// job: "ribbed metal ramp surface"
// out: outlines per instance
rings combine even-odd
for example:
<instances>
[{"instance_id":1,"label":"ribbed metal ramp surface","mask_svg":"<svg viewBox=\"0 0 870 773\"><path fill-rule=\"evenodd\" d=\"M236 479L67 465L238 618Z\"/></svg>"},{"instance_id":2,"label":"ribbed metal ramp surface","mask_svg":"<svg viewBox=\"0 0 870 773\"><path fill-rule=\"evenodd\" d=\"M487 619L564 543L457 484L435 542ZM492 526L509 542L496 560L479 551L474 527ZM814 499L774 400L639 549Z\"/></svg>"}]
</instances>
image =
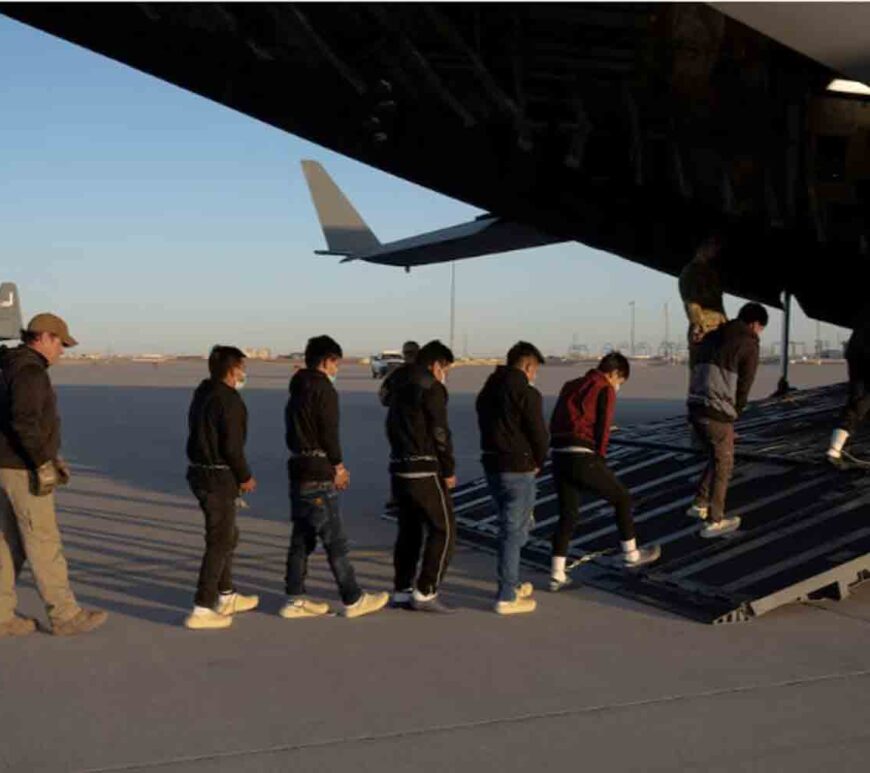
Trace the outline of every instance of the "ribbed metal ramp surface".
<instances>
[{"instance_id":1,"label":"ribbed metal ramp surface","mask_svg":"<svg viewBox=\"0 0 870 773\"><path fill-rule=\"evenodd\" d=\"M612 564L606 556L597 557L575 570L574 577L584 583L642 601L709 623L734 622L756 617L784 604L815 597L845 598L850 587L870 576L870 471L836 471L823 460L827 439L845 400L844 385L792 393L788 398L755 403L738 425L737 461L728 501L728 510L744 519L740 531L723 539L705 540L699 537L700 522L685 515L705 460L691 448L689 431L683 417L615 431L609 461L613 469L630 488L635 500L635 515L641 542L662 544L662 560L645 570L630 573ZM493 551L497 530L493 507L482 479L457 488L454 497L460 541ZM582 506L581 521L572 540L570 559L585 559L619 544L613 512L603 501L591 499ZM559 514L552 480L548 468L540 480L535 523L523 560L540 567L550 567L550 538ZM850 449L854 455L870 459L870 443L858 442Z\"/></svg>"}]
</instances>

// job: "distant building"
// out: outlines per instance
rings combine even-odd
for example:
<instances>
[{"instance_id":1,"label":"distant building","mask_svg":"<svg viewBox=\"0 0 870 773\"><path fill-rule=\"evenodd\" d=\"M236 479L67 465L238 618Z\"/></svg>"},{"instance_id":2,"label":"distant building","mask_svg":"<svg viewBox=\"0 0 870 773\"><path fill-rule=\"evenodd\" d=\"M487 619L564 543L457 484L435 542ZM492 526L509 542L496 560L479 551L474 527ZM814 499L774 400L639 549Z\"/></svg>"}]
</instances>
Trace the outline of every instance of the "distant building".
<instances>
[{"instance_id":1,"label":"distant building","mask_svg":"<svg viewBox=\"0 0 870 773\"><path fill-rule=\"evenodd\" d=\"M271 360L272 356L271 349L267 348L245 348L241 350L248 359L263 360Z\"/></svg>"}]
</instances>

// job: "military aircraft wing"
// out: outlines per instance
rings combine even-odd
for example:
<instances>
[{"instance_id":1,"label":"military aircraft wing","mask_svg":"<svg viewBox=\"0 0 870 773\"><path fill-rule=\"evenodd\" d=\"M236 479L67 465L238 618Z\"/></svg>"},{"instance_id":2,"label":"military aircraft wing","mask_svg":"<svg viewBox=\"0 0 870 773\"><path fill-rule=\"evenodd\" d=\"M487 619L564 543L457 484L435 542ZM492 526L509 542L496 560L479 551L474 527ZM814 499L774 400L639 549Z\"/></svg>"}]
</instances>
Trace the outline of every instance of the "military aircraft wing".
<instances>
[{"instance_id":1,"label":"military aircraft wing","mask_svg":"<svg viewBox=\"0 0 870 773\"><path fill-rule=\"evenodd\" d=\"M345 195L319 163L311 160L302 160L302 168L329 249L315 252L319 254L343 256L345 262L358 260L385 265L410 267L506 252L564 241L524 224L513 222L491 215L484 215L465 223L413 236L385 244L381 243Z\"/></svg>"},{"instance_id":2,"label":"military aircraft wing","mask_svg":"<svg viewBox=\"0 0 870 773\"><path fill-rule=\"evenodd\" d=\"M18 288L14 283L1 283L0 288L0 340L9 340L18 339L23 326Z\"/></svg>"}]
</instances>

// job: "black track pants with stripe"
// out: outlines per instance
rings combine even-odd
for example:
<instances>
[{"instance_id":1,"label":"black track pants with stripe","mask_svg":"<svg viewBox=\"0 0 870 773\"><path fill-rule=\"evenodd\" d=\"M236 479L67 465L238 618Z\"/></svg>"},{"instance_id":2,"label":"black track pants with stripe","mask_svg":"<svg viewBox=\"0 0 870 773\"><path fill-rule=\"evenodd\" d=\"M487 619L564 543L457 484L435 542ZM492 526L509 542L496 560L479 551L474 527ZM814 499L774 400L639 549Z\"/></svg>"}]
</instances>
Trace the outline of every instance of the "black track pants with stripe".
<instances>
[{"instance_id":1,"label":"black track pants with stripe","mask_svg":"<svg viewBox=\"0 0 870 773\"><path fill-rule=\"evenodd\" d=\"M398 533L394 551L395 589L401 591L414 587L421 593L427 595L435 593L440 585L453 554L456 529L451 496L441 477L436 475L420 478L404 478L393 475L392 480L392 490L394 499L398 507ZM417 570L422 550L422 564L418 575Z\"/></svg>"}]
</instances>

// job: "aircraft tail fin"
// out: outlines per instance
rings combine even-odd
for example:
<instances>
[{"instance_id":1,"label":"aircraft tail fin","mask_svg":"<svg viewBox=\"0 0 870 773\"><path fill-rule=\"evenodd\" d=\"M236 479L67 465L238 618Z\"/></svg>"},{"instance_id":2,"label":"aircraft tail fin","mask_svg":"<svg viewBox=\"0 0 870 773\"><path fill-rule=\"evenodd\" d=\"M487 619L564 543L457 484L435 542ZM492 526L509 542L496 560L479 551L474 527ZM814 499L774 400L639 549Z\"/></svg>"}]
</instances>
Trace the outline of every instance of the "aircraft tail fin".
<instances>
[{"instance_id":1,"label":"aircraft tail fin","mask_svg":"<svg viewBox=\"0 0 870 773\"><path fill-rule=\"evenodd\" d=\"M0 288L0 340L18 340L23 325L19 295L17 287L14 283L1 283Z\"/></svg>"},{"instance_id":2,"label":"aircraft tail fin","mask_svg":"<svg viewBox=\"0 0 870 773\"><path fill-rule=\"evenodd\" d=\"M319 163L311 160L302 160L302 167L309 189L328 247L328 252L318 254L332 254L350 256L373 251L382 245L351 203Z\"/></svg>"}]
</instances>

